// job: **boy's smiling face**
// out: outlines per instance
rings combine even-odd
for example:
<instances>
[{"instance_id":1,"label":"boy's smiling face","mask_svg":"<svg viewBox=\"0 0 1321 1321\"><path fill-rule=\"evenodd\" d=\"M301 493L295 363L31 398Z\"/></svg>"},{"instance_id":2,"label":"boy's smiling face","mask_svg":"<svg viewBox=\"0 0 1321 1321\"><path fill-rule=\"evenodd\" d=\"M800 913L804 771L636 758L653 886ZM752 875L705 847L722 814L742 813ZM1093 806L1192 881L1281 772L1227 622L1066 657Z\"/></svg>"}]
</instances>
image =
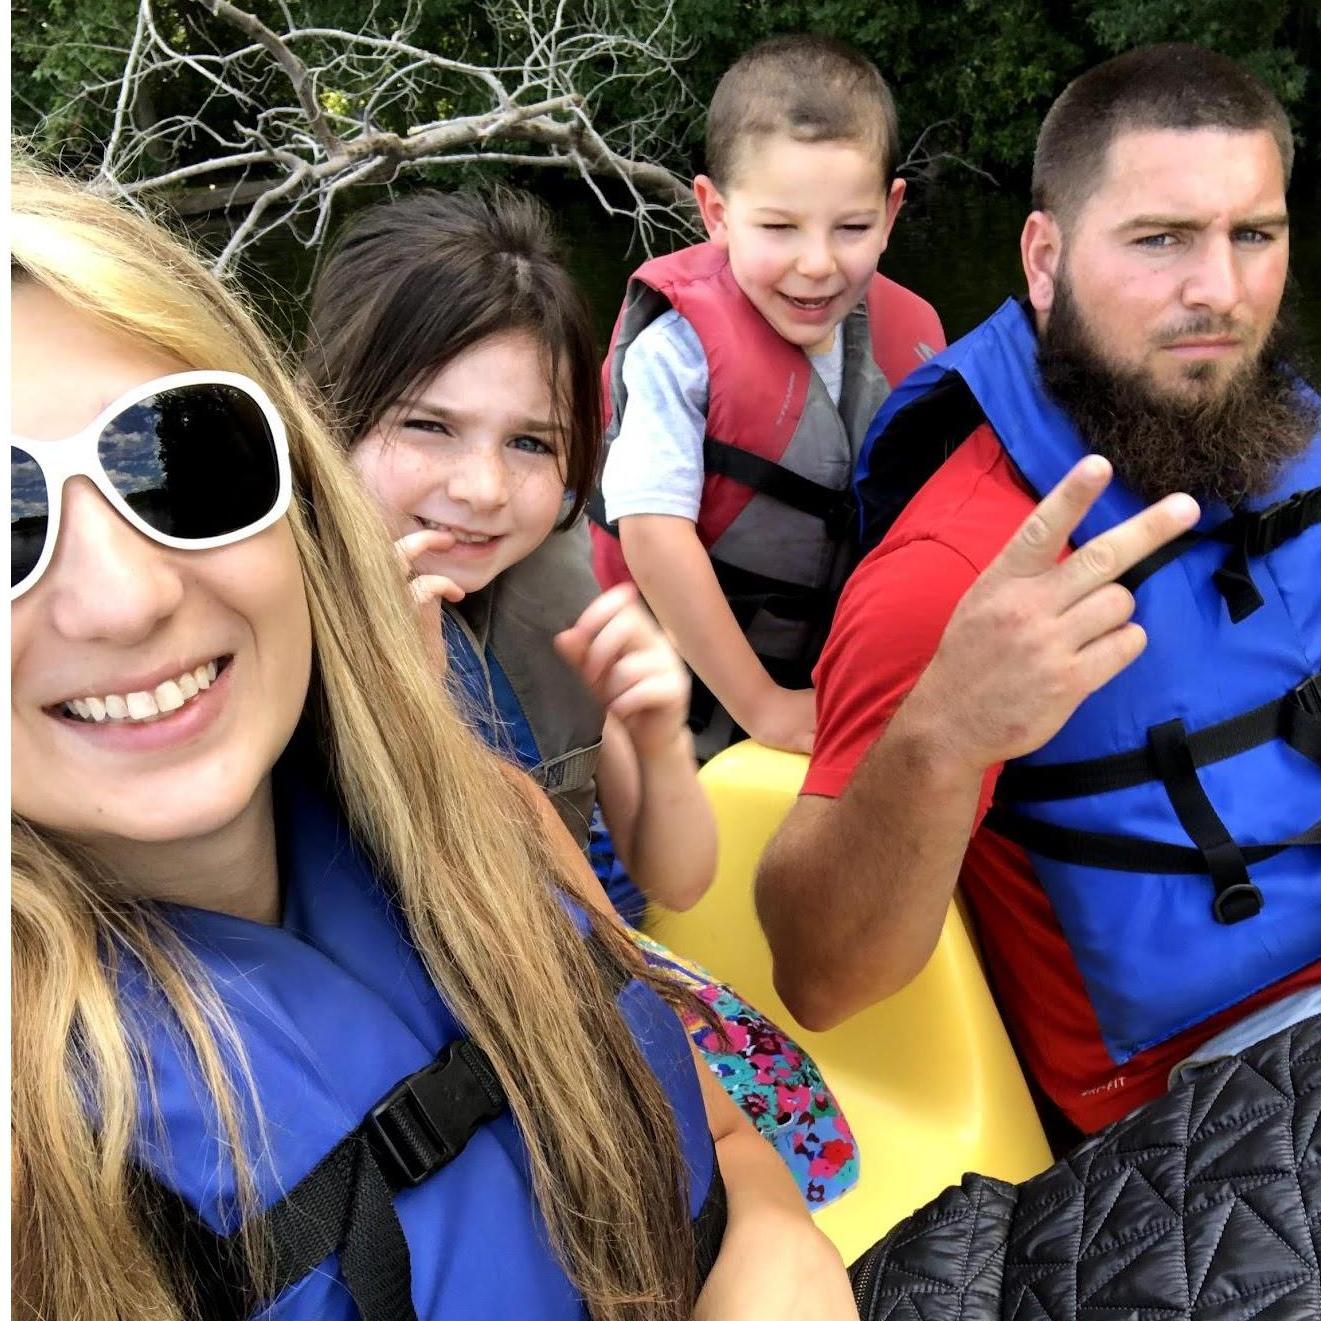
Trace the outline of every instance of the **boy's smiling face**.
<instances>
[{"instance_id":1,"label":"boy's smiling face","mask_svg":"<svg viewBox=\"0 0 1321 1321\"><path fill-rule=\"evenodd\" d=\"M831 348L836 328L865 294L902 202L905 183L897 179L887 191L876 155L846 141L801 142L776 133L748 143L740 152L737 167L723 193L706 175L695 179L695 193L710 240L728 251L731 271L738 286L781 337L812 354Z\"/></svg>"}]
</instances>

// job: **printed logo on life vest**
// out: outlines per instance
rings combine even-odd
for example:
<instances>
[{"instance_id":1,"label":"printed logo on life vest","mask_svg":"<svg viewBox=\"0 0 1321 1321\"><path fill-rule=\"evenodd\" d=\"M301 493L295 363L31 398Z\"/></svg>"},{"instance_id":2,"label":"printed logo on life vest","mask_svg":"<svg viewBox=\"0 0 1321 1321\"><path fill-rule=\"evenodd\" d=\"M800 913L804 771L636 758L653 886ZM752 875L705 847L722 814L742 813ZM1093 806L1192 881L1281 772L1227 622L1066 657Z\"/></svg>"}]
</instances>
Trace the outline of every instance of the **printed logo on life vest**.
<instances>
[{"instance_id":1,"label":"printed logo on life vest","mask_svg":"<svg viewBox=\"0 0 1321 1321\"><path fill-rule=\"evenodd\" d=\"M1080 1095L1086 1097L1119 1090L1126 1086L1127 1078L1122 1075L1118 1075L1105 1083L1082 1091Z\"/></svg>"},{"instance_id":2,"label":"printed logo on life vest","mask_svg":"<svg viewBox=\"0 0 1321 1321\"><path fill-rule=\"evenodd\" d=\"M789 377L786 392L775 420L777 428L783 421L791 405L796 383L796 371L792 371Z\"/></svg>"}]
</instances>

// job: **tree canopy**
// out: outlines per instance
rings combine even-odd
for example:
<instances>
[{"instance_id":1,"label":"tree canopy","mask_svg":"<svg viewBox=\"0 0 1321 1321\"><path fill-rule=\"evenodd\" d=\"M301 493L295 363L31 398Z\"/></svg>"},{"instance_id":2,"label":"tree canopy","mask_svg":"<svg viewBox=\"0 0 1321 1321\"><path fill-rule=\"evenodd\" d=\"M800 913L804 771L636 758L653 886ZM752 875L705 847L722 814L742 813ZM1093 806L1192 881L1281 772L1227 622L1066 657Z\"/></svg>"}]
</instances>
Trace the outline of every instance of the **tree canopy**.
<instances>
[{"instance_id":1,"label":"tree canopy","mask_svg":"<svg viewBox=\"0 0 1321 1321\"><path fill-rule=\"evenodd\" d=\"M854 43L878 64L897 92L906 146L930 129L926 147L951 153L1003 180L1023 176L1037 127L1046 107L1071 76L1108 55L1144 42L1192 39L1240 59L1274 89L1295 119L1301 171L1314 179L1321 171L1321 5L1312 0L1183 0L1177 5L1148 0L965 0L956 4L916 5L898 0L673 0L672 19L678 44L690 53L678 69L694 96L682 106L680 146L669 163L683 174L699 163L702 111L722 70L753 42L775 33L811 29ZM18 0L12 10L14 126L22 134L41 129L41 147L60 150L75 165L111 132L116 78L123 68L139 8L135 0ZM501 36L469 0L380 0L370 11L378 29L408 14L417 20L413 42L435 52L475 59L493 59ZM175 46L202 52L215 48L214 22L197 0L160 0L155 16ZM133 112L150 117L180 113L197 94L196 71L186 70L142 93ZM297 9L301 25L355 30L364 23L364 7L353 0L302 0ZM633 87L625 76L602 91L600 115L627 125ZM364 90L350 86L322 90L329 109L352 113ZM615 16L645 24L656 6L648 0L618 0ZM254 0L250 12L275 26L286 20L280 0ZM221 118L227 111L223 98L212 98L205 113Z\"/></svg>"}]
</instances>

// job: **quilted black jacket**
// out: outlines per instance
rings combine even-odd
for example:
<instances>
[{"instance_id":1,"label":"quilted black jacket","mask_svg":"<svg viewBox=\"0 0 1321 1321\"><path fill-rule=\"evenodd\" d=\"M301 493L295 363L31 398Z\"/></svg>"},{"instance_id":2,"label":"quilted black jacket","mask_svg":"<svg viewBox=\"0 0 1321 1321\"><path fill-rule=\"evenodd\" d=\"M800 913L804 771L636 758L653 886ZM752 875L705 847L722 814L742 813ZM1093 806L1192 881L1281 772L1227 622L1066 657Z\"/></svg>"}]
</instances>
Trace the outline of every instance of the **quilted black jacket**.
<instances>
[{"instance_id":1,"label":"quilted black jacket","mask_svg":"<svg viewBox=\"0 0 1321 1321\"><path fill-rule=\"evenodd\" d=\"M1262 1042L1105 1130L1045 1172L1019 1187L973 1174L890 1231L851 1270L864 1321L1321 1321L1321 1018L1313 1018Z\"/></svg>"}]
</instances>

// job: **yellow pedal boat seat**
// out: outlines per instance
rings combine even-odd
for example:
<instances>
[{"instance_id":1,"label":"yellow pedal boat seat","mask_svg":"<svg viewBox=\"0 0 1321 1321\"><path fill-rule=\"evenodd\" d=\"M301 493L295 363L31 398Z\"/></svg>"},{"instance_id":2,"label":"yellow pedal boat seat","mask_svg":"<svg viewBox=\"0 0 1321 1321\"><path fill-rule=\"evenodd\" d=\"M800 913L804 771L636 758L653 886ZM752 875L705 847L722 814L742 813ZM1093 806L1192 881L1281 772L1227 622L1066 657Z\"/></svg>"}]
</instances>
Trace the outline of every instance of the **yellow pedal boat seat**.
<instances>
[{"instance_id":1,"label":"yellow pedal boat seat","mask_svg":"<svg viewBox=\"0 0 1321 1321\"><path fill-rule=\"evenodd\" d=\"M924 971L901 992L830 1031L816 1034L798 1027L774 991L770 951L755 916L752 886L757 859L798 795L808 759L745 742L725 750L704 766L700 778L714 809L720 839L717 873L708 895L682 915L653 907L646 934L703 966L790 1033L814 1059L838 1101L859 1147L860 1177L853 1190L816 1212L817 1223L850 1262L898 1221L970 1170L1016 1182L1050 1165L1051 1155L1025 1082L988 987L960 907L952 904L936 949Z\"/></svg>"}]
</instances>

